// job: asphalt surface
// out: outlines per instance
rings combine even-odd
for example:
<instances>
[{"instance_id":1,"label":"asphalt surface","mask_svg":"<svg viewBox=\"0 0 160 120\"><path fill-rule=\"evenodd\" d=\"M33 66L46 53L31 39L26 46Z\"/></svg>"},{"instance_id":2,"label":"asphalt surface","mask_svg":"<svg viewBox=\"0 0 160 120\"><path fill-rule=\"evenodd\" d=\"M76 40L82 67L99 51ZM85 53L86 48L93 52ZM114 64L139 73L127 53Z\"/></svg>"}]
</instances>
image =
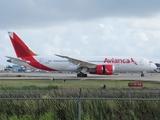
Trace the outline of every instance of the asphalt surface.
<instances>
[{"instance_id":1,"label":"asphalt surface","mask_svg":"<svg viewBox=\"0 0 160 120\"><path fill-rule=\"evenodd\" d=\"M64 79L68 80L68 79L72 80L73 78L73 80L88 79L100 79L113 80L111 79L116 80L128 80L145 81L151 81L160 82L160 73L146 73L144 77L142 77L141 78L140 73L121 73L113 75L100 75L88 74L88 77L77 77L77 74L75 73L0 73L0 80L3 79L52 79L54 78L56 80L60 80Z\"/></svg>"}]
</instances>

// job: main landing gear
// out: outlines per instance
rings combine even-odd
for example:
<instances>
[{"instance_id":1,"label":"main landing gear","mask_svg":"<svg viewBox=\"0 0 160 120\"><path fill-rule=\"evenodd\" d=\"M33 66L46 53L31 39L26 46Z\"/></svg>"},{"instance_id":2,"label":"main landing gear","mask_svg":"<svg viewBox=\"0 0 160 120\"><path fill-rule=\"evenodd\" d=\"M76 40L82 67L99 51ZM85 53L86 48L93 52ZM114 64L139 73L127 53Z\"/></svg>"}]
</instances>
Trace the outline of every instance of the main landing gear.
<instances>
[{"instance_id":1,"label":"main landing gear","mask_svg":"<svg viewBox=\"0 0 160 120\"><path fill-rule=\"evenodd\" d=\"M77 77L87 77L87 74L85 74L81 72L77 74Z\"/></svg>"}]
</instances>

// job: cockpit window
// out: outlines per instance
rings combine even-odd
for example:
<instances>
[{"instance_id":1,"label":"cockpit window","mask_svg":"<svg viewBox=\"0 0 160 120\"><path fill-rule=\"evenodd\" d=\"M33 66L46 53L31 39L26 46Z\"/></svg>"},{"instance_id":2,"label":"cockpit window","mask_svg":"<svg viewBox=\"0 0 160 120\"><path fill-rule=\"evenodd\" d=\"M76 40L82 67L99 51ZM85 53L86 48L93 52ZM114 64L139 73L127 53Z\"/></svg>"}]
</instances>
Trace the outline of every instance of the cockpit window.
<instances>
[{"instance_id":1,"label":"cockpit window","mask_svg":"<svg viewBox=\"0 0 160 120\"><path fill-rule=\"evenodd\" d=\"M154 63L151 61L149 61L149 63Z\"/></svg>"}]
</instances>

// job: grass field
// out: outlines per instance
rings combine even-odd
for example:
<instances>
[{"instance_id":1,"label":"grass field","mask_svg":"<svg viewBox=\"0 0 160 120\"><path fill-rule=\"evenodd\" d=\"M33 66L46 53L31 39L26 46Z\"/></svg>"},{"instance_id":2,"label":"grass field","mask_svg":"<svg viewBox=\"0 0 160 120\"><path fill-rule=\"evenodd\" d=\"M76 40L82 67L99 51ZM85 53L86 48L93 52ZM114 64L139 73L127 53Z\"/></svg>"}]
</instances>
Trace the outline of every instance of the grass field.
<instances>
[{"instance_id":1,"label":"grass field","mask_svg":"<svg viewBox=\"0 0 160 120\"><path fill-rule=\"evenodd\" d=\"M140 120L138 119L147 120L160 120L160 109L159 111L160 104L159 100L152 100L148 101L140 100L119 100L113 99L115 100L81 100L80 103L76 100L18 100L6 100L0 100L0 119L3 120L76 120L78 117L78 105L80 105L81 117L84 120L98 120L96 119L102 120L106 119L113 120ZM52 86L57 86L62 89L77 89L81 88L88 89L94 89L101 88L105 84L107 89L112 89L118 88L116 89L128 88L128 82L134 82L136 81L114 80L68 80L64 82L63 80L6 80L0 80L0 89L4 87L8 89L7 87L23 88L23 86L37 86L41 87ZM63 90L57 91L58 92L47 93L43 96L39 91L38 97L49 98L53 95L57 97L68 97L72 98L80 95L77 93L71 97L71 93L63 94ZM110 95L113 97L112 93L102 94L102 92L96 92L96 90L92 95L91 92L87 92L84 94L80 97L84 97L88 98L91 97L91 98L95 97L96 98L102 96L109 97ZM160 89L160 84L152 82L143 82L143 87L151 89ZM129 97L128 94L123 92L120 89L119 92L115 93L114 97L120 97L125 98ZM6 91L1 93L2 99L3 97L10 98L14 98L14 94L12 94L8 91ZM142 98L147 98L152 96L141 93L135 93L136 97L138 96ZM27 98L23 92L19 92L21 97ZM152 98L159 98L159 94L157 94ZM30 98L34 96L30 92L29 96Z\"/></svg>"},{"instance_id":2,"label":"grass field","mask_svg":"<svg viewBox=\"0 0 160 120\"><path fill-rule=\"evenodd\" d=\"M113 89L111 88L117 89L128 88L128 83L133 82L137 82L135 81L118 80L65 80L67 81L61 80L29 80L0 80L0 86L11 87L15 87L28 86L32 86L32 85L41 87L52 86L58 86L59 88L66 89L77 89L81 88L86 89L95 89L102 88L103 85L106 85L106 89ZM160 88L160 84L159 83L151 82L143 82L143 86L144 88L153 89L158 89Z\"/></svg>"}]
</instances>

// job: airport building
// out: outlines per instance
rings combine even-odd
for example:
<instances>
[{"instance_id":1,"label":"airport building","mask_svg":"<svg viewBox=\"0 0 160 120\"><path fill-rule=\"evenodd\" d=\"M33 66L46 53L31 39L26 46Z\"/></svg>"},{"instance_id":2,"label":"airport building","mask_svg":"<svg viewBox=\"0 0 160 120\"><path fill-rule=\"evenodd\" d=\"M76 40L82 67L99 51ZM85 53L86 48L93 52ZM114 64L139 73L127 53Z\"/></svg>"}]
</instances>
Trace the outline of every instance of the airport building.
<instances>
[{"instance_id":1,"label":"airport building","mask_svg":"<svg viewBox=\"0 0 160 120\"><path fill-rule=\"evenodd\" d=\"M160 63L156 63L154 64L158 67L157 68L155 71L159 73L160 73Z\"/></svg>"},{"instance_id":2,"label":"airport building","mask_svg":"<svg viewBox=\"0 0 160 120\"><path fill-rule=\"evenodd\" d=\"M21 66L19 65L14 64L12 67L11 71L16 72L22 71L21 70Z\"/></svg>"},{"instance_id":3,"label":"airport building","mask_svg":"<svg viewBox=\"0 0 160 120\"><path fill-rule=\"evenodd\" d=\"M156 63L154 64L158 67L160 67L160 63Z\"/></svg>"},{"instance_id":4,"label":"airport building","mask_svg":"<svg viewBox=\"0 0 160 120\"><path fill-rule=\"evenodd\" d=\"M10 71L15 72L31 72L32 71L31 68L28 67L15 64L14 65L13 64L10 70Z\"/></svg>"},{"instance_id":5,"label":"airport building","mask_svg":"<svg viewBox=\"0 0 160 120\"><path fill-rule=\"evenodd\" d=\"M1 65L0 66L0 71L4 71L5 69L5 67Z\"/></svg>"}]
</instances>

